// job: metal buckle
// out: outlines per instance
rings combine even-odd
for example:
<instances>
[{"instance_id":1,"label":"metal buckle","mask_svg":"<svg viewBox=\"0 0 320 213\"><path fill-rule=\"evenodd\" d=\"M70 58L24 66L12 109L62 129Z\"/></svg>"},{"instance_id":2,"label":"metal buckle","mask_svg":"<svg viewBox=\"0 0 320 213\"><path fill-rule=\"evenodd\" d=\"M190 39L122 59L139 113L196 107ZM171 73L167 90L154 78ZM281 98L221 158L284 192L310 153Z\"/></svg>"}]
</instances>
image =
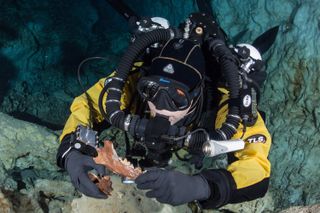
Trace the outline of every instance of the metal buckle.
<instances>
[{"instance_id":1,"label":"metal buckle","mask_svg":"<svg viewBox=\"0 0 320 213\"><path fill-rule=\"evenodd\" d=\"M93 156L95 157L97 156L97 152L96 149L98 146L98 138L97 131L95 131L87 127L80 125L78 125L75 134L75 139L71 144L73 148L87 155Z\"/></svg>"}]
</instances>

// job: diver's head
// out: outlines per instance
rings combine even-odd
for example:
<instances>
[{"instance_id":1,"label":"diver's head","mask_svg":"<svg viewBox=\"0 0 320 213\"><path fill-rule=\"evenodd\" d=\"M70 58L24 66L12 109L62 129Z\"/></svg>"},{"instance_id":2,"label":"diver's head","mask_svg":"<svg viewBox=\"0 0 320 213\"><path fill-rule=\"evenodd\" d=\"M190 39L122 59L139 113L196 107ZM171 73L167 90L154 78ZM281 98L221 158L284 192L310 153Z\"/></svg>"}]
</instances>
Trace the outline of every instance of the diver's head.
<instances>
[{"instance_id":1,"label":"diver's head","mask_svg":"<svg viewBox=\"0 0 320 213\"><path fill-rule=\"evenodd\" d=\"M179 121L188 116L191 116L199 104L202 94L202 88L204 79L205 65L204 57L200 46L189 40L181 39L172 39L167 42L162 49L159 55L153 59L150 70L148 72L147 76L140 78L138 85L138 90L140 94L148 103L152 117L159 116L165 117L169 120L171 125L175 124Z\"/></svg>"}]
</instances>

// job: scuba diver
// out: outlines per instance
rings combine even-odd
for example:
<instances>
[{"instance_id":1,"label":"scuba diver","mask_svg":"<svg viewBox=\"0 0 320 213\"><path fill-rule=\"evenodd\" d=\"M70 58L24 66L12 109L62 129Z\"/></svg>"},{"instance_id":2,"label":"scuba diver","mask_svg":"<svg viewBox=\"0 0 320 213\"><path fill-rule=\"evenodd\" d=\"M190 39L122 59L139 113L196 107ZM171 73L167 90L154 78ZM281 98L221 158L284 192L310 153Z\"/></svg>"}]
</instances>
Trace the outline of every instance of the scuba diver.
<instances>
[{"instance_id":1,"label":"scuba diver","mask_svg":"<svg viewBox=\"0 0 320 213\"><path fill-rule=\"evenodd\" d=\"M113 126L132 136L135 142L127 145L126 158L146 171L135 180L138 189L147 190L146 196L171 205L179 205L195 201L202 208L217 208L230 203L237 203L252 200L264 196L268 188L271 167L268 157L271 144L271 137L264 123L264 115L258 111L259 91L266 77L261 54L270 48L257 43L269 37L269 47L273 42L277 28L272 28L250 44L241 44L234 46L228 46L225 34L211 16L203 13L193 13L178 29L171 28L164 19L158 18L135 22L138 26L133 41L124 55L115 71L107 77L102 79L80 96L75 98L70 108L71 114L66 123L60 138L61 143L57 155L57 165L68 172L72 183L79 191L88 196L98 198L107 198L88 177L88 171L95 169L99 175L106 175L104 166L96 164L93 159L97 154L95 150L98 144L97 131ZM170 159L174 153L178 159L188 161L200 170L197 174L190 175L170 169ZM228 153L228 165L226 169L202 169L203 158L215 156L222 153ZM191 158L178 156L181 149L186 150Z\"/></svg>"}]
</instances>

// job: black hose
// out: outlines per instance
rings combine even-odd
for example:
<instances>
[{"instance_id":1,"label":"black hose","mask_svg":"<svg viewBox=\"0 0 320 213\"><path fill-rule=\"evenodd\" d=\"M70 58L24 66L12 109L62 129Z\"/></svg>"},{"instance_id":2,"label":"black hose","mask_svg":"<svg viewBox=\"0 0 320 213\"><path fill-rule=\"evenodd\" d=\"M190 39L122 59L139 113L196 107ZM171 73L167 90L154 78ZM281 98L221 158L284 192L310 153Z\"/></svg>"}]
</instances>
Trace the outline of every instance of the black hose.
<instances>
[{"instance_id":1,"label":"black hose","mask_svg":"<svg viewBox=\"0 0 320 213\"><path fill-rule=\"evenodd\" d=\"M146 48L154 43L166 41L173 37L173 31L169 29L159 29L143 34L136 39L134 43L130 45L128 49L121 59L117 69L115 75L110 83L107 96L107 100L116 100L112 101L106 102L106 117L109 122L114 126L124 130L124 124L125 114L120 108L120 102L122 91L124 86L124 82L126 82L129 73L136 58L145 51Z\"/></svg>"},{"instance_id":2,"label":"black hose","mask_svg":"<svg viewBox=\"0 0 320 213\"><path fill-rule=\"evenodd\" d=\"M108 123L110 123L108 119L107 115L104 109L103 108L103 97L106 93L108 88L108 85L105 85L102 90L99 96L98 105L99 109L101 114Z\"/></svg>"},{"instance_id":3,"label":"black hose","mask_svg":"<svg viewBox=\"0 0 320 213\"><path fill-rule=\"evenodd\" d=\"M221 129L216 129L215 131L211 132L210 137L216 140L228 140L236 133L239 126L241 120L239 116L240 112L238 104L230 104L232 102L236 102L239 100L240 90L240 81L238 73L238 69L237 60L229 48L225 44L223 40L215 39L210 41L209 47L212 53L217 59L219 61L229 87L229 100L230 100L228 112L226 120L222 125Z\"/></svg>"},{"instance_id":4,"label":"black hose","mask_svg":"<svg viewBox=\"0 0 320 213\"><path fill-rule=\"evenodd\" d=\"M115 74L112 80L108 85L108 89L105 87L99 98L99 107L105 117L112 125L121 129L125 130L124 124L126 113L120 109L121 104L120 101L123 88L135 59L149 46L157 42L166 41L173 37L173 32L169 29L158 29L144 34L137 38L135 42L130 46L127 51L121 59ZM210 47L211 51L221 64L221 68L226 77L227 82L230 89L230 99L234 102L239 99L240 83L238 72L237 60L230 50L222 40L216 39L210 42ZM238 104L229 104L229 111L225 122L223 123L221 128L210 133L211 138L217 140L228 140L235 134L241 120L239 114L239 108ZM106 113L103 113L102 98L107 91ZM130 123L130 125L136 125L140 119L139 117L137 122ZM135 126L133 134L136 134L138 127Z\"/></svg>"},{"instance_id":5,"label":"black hose","mask_svg":"<svg viewBox=\"0 0 320 213\"><path fill-rule=\"evenodd\" d=\"M217 39L211 41L209 47L211 51L216 58L220 62L222 70L223 70L226 77L227 82L230 88L230 99L237 98L239 97L240 86L240 82L238 74L238 68L236 56L234 56L230 49L225 45L224 41Z\"/></svg>"},{"instance_id":6,"label":"black hose","mask_svg":"<svg viewBox=\"0 0 320 213\"><path fill-rule=\"evenodd\" d=\"M88 124L91 129L93 126L94 114L93 116L94 111L93 102L91 97L90 96L87 92L87 91L82 84L81 77L81 70L83 65L89 61L94 60L98 60L96 59L103 60L107 60L106 58L102 57L91 57L84 59L78 66L77 73L77 77L78 83L82 89L86 97L88 102L89 112L89 117Z\"/></svg>"}]
</instances>

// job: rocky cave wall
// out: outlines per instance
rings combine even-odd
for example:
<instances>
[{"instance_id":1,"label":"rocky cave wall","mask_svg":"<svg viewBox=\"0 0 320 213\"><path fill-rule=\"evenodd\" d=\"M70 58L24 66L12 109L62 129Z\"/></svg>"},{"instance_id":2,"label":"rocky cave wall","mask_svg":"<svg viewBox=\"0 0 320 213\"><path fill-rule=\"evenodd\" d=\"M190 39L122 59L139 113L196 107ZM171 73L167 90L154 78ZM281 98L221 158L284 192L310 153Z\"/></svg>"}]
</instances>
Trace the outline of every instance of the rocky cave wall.
<instances>
[{"instance_id":1,"label":"rocky cave wall","mask_svg":"<svg viewBox=\"0 0 320 213\"><path fill-rule=\"evenodd\" d=\"M83 84L87 87L112 70L128 43L129 36L126 22L103 0L57 1L59 0L43 1L28 0L20 1L0 0L0 110L22 120L27 120L57 130L61 129L68 115L68 108L73 98L81 93L81 89L76 81L76 70L79 63L87 57L102 56L106 60L86 65L82 75ZM272 169L271 183L268 196L272 201L272 209L281 209L296 205L310 205L320 202L320 195L318 184L320 180L318 157L320 153L319 138L320 115L319 98L320 80L319 73L320 13L317 0L291 0L271 1L265 0L225 1L213 0L211 3L222 27L231 39L249 43L266 30L280 24L280 30L273 46L263 57L267 63L268 78L264 86L260 108L267 113L267 124L273 138L273 144L270 154ZM182 1L175 0L149 1L130 0L126 2L136 11L145 16L164 16L176 27L191 12L197 10L194 0ZM9 183L1 182L1 187L8 186ZM17 185L19 181L11 182ZM10 176L14 173L5 173Z\"/></svg>"}]
</instances>

